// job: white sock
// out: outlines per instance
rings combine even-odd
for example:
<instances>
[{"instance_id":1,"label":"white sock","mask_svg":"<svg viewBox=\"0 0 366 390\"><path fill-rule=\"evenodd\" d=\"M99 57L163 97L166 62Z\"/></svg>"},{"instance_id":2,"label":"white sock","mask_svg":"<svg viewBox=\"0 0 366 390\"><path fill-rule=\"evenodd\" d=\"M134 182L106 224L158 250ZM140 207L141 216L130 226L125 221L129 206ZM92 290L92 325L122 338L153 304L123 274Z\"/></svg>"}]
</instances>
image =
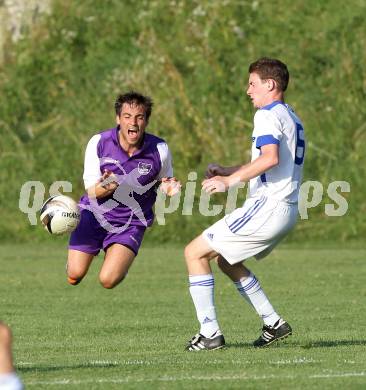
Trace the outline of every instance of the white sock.
<instances>
[{"instance_id":1,"label":"white sock","mask_svg":"<svg viewBox=\"0 0 366 390\"><path fill-rule=\"evenodd\" d=\"M219 326L216 317L216 312L214 304L214 279L212 274L205 275L199 275L189 276L189 281L190 285L189 289L196 311L198 320L201 326L200 333L205 337L211 337L215 332L219 331Z\"/></svg>"},{"instance_id":2,"label":"white sock","mask_svg":"<svg viewBox=\"0 0 366 390\"><path fill-rule=\"evenodd\" d=\"M277 314L266 296L254 274L250 273L249 277L243 278L239 281L234 283L239 292L254 308L258 314L262 319L265 325L272 326L280 319L280 316Z\"/></svg>"},{"instance_id":3,"label":"white sock","mask_svg":"<svg viewBox=\"0 0 366 390\"><path fill-rule=\"evenodd\" d=\"M0 389L9 390L23 390L23 386L22 383L19 378L14 371L13 373L1 374L0 375Z\"/></svg>"}]
</instances>

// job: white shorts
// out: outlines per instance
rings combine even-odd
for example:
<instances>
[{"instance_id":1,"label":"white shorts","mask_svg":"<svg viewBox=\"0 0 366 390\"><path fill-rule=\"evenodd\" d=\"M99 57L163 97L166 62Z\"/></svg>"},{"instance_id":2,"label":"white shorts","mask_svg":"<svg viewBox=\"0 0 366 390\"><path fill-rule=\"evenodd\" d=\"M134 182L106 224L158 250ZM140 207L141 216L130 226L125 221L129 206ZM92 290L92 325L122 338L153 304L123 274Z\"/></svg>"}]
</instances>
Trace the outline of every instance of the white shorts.
<instances>
[{"instance_id":1,"label":"white shorts","mask_svg":"<svg viewBox=\"0 0 366 390\"><path fill-rule=\"evenodd\" d=\"M297 204L291 204L263 197L248 198L243 206L235 210L221 219L203 232L202 235L212 249L221 255L231 264L235 264L253 256L258 260L268 255L272 250L285 236L295 226L298 215L298 209Z\"/></svg>"}]
</instances>

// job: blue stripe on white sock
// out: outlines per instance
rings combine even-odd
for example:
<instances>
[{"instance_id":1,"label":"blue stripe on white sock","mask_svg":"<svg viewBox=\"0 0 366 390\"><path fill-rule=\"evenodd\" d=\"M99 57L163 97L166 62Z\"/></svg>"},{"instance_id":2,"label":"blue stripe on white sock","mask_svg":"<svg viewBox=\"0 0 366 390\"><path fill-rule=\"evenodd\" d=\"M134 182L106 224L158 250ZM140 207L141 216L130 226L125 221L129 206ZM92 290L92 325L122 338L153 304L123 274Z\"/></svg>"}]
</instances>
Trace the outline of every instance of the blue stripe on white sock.
<instances>
[{"instance_id":1,"label":"blue stripe on white sock","mask_svg":"<svg viewBox=\"0 0 366 390\"><path fill-rule=\"evenodd\" d=\"M239 292L241 295L246 294L248 294L248 290L253 290L249 293L251 294L257 291L260 287L260 285L256 277L252 274L249 278L252 280L249 280L247 284L243 286L242 283L244 282L235 282L236 287Z\"/></svg>"},{"instance_id":2,"label":"blue stripe on white sock","mask_svg":"<svg viewBox=\"0 0 366 390\"><path fill-rule=\"evenodd\" d=\"M196 287L201 286L206 287L210 287L214 286L214 278L212 274L207 274L205 275L189 275L189 286L192 287Z\"/></svg>"},{"instance_id":3,"label":"blue stripe on white sock","mask_svg":"<svg viewBox=\"0 0 366 390\"><path fill-rule=\"evenodd\" d=\"M214 284L214 279L207 279L207 280L192 282L190 282L190 287L197 286L213 286Z\"/></svg>"},{"instance_id":4,"label":"blue stripe on white sock","mask_svg":"<svg viewBox=\"0 0 366 390\"><path fill-rule=\"evenodd\" d=\"M246 292L247 291L255 286L256 283L257 285L258 281L255 276L254 278L253 276L253 279L247 284L249 285L243 286L243 288Z\"/></svg>"}]
</instances>

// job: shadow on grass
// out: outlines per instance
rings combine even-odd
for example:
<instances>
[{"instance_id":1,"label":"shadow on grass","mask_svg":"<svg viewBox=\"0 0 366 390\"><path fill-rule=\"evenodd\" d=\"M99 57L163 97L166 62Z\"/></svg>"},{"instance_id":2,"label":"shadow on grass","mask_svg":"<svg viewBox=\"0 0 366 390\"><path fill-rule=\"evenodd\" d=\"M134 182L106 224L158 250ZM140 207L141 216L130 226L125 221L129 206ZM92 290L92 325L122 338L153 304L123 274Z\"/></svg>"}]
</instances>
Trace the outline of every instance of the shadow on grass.
<instances>
[{"instance_id":1,"label":"shadow on grass","mask_svg":"<svg viewBox=\"0 0 366 390\"><path fill-rule=\"evenodd\" d=\"M22 373L33 372L49 372L67 370L83 369L84 368L88 369L93 368L111 368L121 365L113 362L107 363L97 363L99 364L91 363L87 363L71 365L37 366L17 366L17 371Z\"/></svg>"},{"instance_id":2,"label":"shadow on grass","mask_svg":"<svg viewBox=\"0 0 366 390\"><path fill-rule=\"evenodd\" d=\"M348 346L366 346L366 339L364 340L326 340L312 341L305 343L294 341L285 340L272 344L270 348L283 348L299 347L304 349L321 348L326 348ZM246 342L241 342L237 343L227 343L226 346L228 348L253 348L254 350L252 343Z\"/></svg>"},{"instance_id":3,"label":"shadow on grass","mask_svg":"<svg viewBox=\"0 0 366 390\"><path fill-rule=\"evenodd\" d=\"M321 340L317 341L314 341L303 344L299 344L299 346L305 349L318 348L340 347L341 346L355 346L359 345L362 346L366 345L366 340Z\"/></svg>"}]
</instances>

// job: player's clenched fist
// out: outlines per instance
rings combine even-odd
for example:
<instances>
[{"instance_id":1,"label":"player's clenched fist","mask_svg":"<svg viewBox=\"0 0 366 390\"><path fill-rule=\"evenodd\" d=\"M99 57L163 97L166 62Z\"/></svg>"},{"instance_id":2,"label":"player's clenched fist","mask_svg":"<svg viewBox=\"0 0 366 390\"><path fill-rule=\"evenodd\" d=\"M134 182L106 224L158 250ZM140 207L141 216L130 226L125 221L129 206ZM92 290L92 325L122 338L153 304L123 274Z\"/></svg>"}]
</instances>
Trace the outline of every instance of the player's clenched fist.
<instances>
[{"instance_id":1,"label":"player's clenched fist","mask_svg":"<svg viewBox=\"0 0 366 390\"><path fill-rule=\"evenodd\" d=\"M215 176L209 179L205 179L202 183L202 189L207 193L211 194L219 192L224 192L228 189L230 182L229 184L229 179L226 177L219 176Z\"/></svg>"},{"instance_id":2,"label":"player's clenched fist","mask_svg":"<svg viewBox=\"0 0 366 390\"><path fill-rule=\"evenodd\" d=\"M209 163L211 164L208 164L205 174L205 176L207 179L211 178L215 176L224 176L223 167L218 164L213 163Z\"/></svg>"},{"instance_id":3,"label":"player's clenched fist","mask_svg":"<svg viewBox=\"0 0 366 390\"><path fill-rule=\"evenodd\" d=\"M100 180L100 186L109 191L115 190L118 186L118 183L116 177L113 172L112 172L108 170L104 170L103 174Z\"/></svg>"},{"instance_id":4,"label":"player's clenched fist","mask_svg":"<svg viewBox=\"0 0 366 390\"><path fill-rule=\"evenodd\" d=\"M173 196L177 194L178 194L181 189L181 183L174 177L170 178L162 178L160 188L162 192L169 196Z\"/></svg>"}]
</instances>

